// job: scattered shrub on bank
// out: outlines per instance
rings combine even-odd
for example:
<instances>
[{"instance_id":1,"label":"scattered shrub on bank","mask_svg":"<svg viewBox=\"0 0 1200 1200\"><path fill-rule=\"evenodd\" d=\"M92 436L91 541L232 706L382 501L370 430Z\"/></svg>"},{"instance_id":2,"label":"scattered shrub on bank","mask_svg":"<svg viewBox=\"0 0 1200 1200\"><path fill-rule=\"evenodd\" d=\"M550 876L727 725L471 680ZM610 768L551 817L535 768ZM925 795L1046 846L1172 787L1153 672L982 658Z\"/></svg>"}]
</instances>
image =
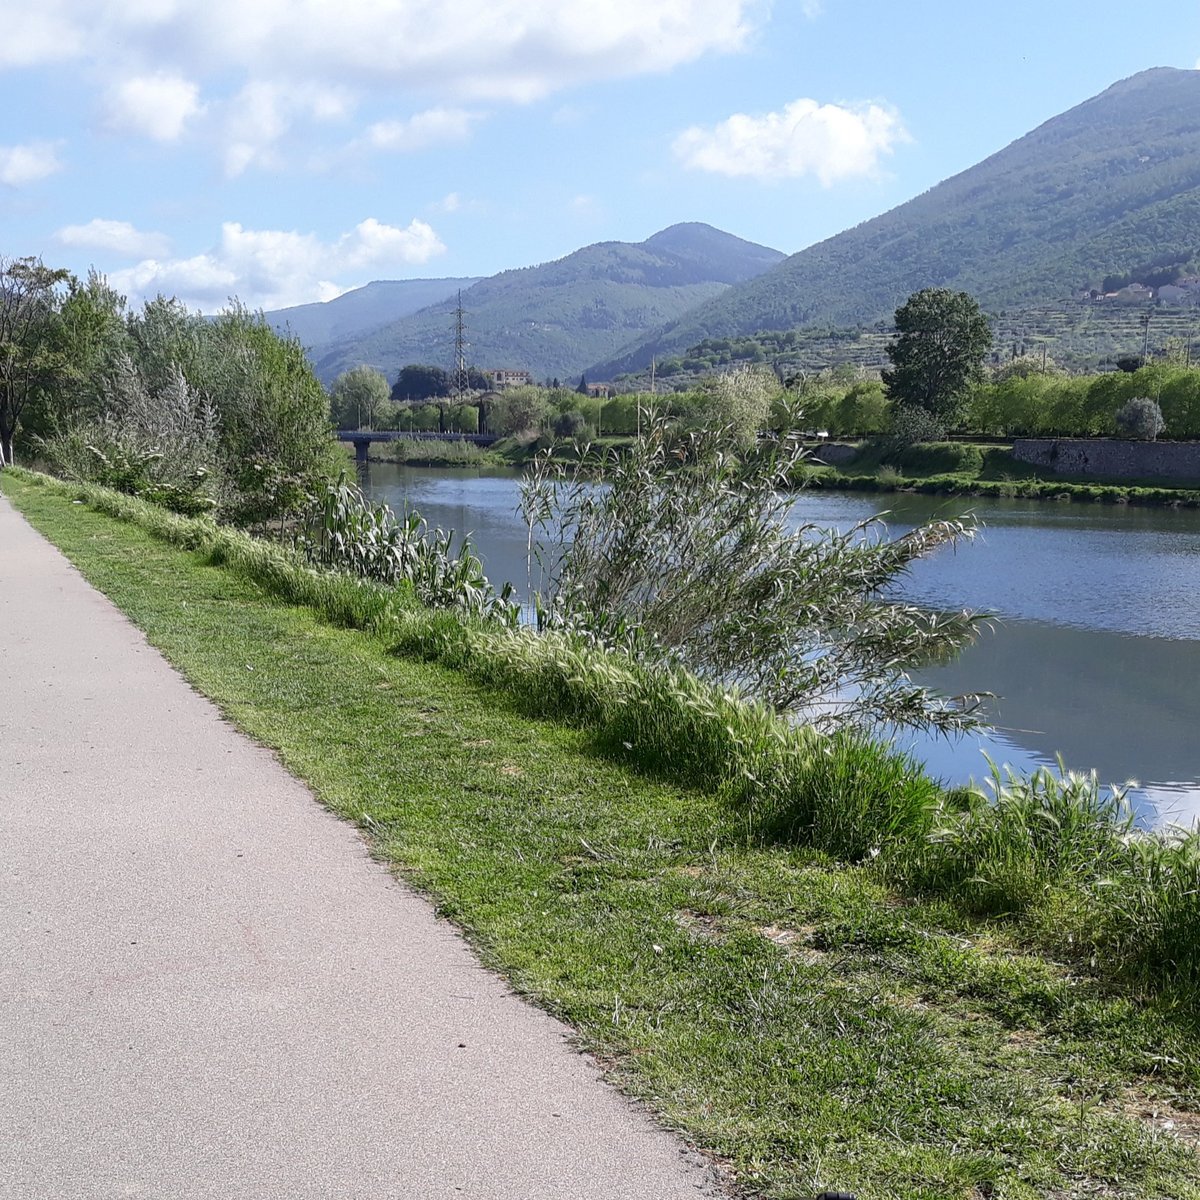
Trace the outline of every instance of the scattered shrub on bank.
<instances>
[{"instance_id":1,"label":"scattered shrub on bank","mask_svg":"<svg viewBox=\"0 0 1200 1200\"><path fill-rule=\"evenodd\" d=\"M383 459L395 462L400 465L469 467L486 465L495 460L495 454L472 442L462 441L419 441L400 438L388 443L373 452Z\"/></svg>"},{"instance_id":2,"label":"scattered shrub on bank","mask_svg":"<svg viewBox=\"0 0 1200 1200\"><path fill-rule=\"evenodd\" d=\"M901 472L912 475L929 474L977 474L983 469L983 456L979 446L969 443L937 442L906 446L889 459Z\"/></svg>"}]
</instances>

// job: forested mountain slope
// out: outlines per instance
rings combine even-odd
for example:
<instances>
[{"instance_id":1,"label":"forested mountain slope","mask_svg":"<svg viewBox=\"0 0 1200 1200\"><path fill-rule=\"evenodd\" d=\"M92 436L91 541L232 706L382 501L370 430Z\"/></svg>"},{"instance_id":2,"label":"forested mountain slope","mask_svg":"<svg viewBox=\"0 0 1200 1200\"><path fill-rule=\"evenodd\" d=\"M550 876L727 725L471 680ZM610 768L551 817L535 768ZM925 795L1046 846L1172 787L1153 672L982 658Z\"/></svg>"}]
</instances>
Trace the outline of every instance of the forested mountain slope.
<instances>
[{"instance_id":1,"label":"forested mountain slope","mask_svg":"<svg viewBox=\"0 0 1200 1200\"><path fill-rule=\"evenodd\" d=\"M280 333L291 333L317 356L332 342L361 336L381 326L456 294L458 290L471 287L479 278L421 279L371 282L326 302L306 304L264 313L266 320Z\"/></svg>"},{"instance_id":2,"label":"forested mountain slope","mask_svg":"<svg viewBox=\"0 0 1200 1200\"><path fill-rule=\"evenodd\" d=\"M503 272L462 291L470 362L481 368L529 369L536 377L576 378L588 364L614 353L621 346L781 261L785 255L696 222L672 226L639 243L606 242L588 246L551 263ZM456 299L451 297L366 334L337 340L313 356L318 373L325 381L360 363L377 367L391 378L407 362L452 366Z\"/></svg>"}]
</instances>

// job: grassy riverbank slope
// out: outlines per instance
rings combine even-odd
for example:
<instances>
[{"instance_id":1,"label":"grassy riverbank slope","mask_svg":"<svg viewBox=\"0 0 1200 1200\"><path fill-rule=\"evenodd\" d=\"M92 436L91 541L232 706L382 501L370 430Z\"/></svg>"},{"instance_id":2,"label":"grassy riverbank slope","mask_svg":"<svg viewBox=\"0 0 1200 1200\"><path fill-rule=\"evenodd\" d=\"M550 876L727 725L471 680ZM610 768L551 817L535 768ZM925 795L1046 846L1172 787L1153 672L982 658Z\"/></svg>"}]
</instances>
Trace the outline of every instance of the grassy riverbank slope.
<instances>
[{"instance_id":1,"label":"grassy riverbank slope","mask_svg":"<svg viewBox=\"0 0 1200 1200\"><path fill-rule=\"evenodd\" d=\"M1200 1198L1200 1065L1193 1010L1102 984L1080 963L1034 953L1019 923L971 918L947 901L915 899L887 886L869 853L855 866L809 846L766 838L728 794L670 783L670 763L656 774L615 759L591 728L531 717L534 700L433 661L432 643L356 630L375 593L293 576L239 541L91 488L88 505L71 503L80 490L5 471L0 481L12 501L145 631L150 640L247 732L272 747L332 810L356 824L379 857L424 890L513 985L569 1022L619 1083L722 1163L739 1186L767 1197L808 1197L821 1187L852 1188L865 1200L902 1196L921 1200L1098 1196ZM455 617L414 615L455 641ZM306 605L280 600L289 587Z\"/></svg>"}]
</instances>

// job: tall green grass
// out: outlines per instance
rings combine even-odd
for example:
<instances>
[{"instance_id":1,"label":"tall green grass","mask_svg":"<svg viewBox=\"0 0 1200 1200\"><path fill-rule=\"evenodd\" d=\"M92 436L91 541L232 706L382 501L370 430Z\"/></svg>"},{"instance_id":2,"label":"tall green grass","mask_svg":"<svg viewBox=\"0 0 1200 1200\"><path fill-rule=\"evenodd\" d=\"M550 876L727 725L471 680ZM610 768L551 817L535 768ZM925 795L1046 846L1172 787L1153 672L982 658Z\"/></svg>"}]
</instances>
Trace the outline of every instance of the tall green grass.
<instances>
[{"instance_id":1,"label":"tall green grass","mask_svg":"<svg viewBox=\"0 0 1200 1200\"><path fill-rule=\"evenodd\" d=\"M296 552L217 525L209 519L181 517L134 498L92 485L69 484L12 468L9 478L78 500L250 580L281 601L310 607L329 621L383 638L395 654L437 662L461 672L524 713L563 720L589 730L596 749L645 771L722 794L745 816L747 837L813 846L846 863L868 862L897 890L943 897L969 913L1006 922L1019 936L1147 993L1170 992L1193 1004L1200 1000L1200 833L1193 831L1137 831L1123 793L1102 790L1095 776L1041 769L1026 777L994 769L988 788L947 794L914 762L857 732L828 736L784 721L766 706L676 669L650 669L564 632L536 632L418 603L409 584L395 587L315 568Z\"/></svg>"}]
</instances>

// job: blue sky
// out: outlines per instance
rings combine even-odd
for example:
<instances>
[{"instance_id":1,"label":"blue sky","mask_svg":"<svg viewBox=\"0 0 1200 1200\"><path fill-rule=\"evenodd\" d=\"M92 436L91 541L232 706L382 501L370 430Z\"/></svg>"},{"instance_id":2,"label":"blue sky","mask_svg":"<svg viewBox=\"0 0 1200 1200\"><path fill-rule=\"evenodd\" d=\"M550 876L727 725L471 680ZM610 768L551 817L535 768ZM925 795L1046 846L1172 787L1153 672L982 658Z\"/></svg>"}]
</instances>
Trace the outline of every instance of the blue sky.
<instances>
[{"instance_id":1,"label":"blue sky","mask_svg":"<svg viewBox=\"0 0 1200 1200\"><path fill-rule=\"evenodd\" d=\"M1125 76L1155 65L1195 69L1200 52L1200 2L1161 0L1141 8L1124 0L907 0L317 0L0 0L0 255L36 255L81 274L93 265L135 299L161 291L213 312L231 296L269 308L327 298L372 279L484 274L552 259L595 240L637 241L676 221L699 220L790 253L908 199Z\"/></svg>"}]
</instances>

